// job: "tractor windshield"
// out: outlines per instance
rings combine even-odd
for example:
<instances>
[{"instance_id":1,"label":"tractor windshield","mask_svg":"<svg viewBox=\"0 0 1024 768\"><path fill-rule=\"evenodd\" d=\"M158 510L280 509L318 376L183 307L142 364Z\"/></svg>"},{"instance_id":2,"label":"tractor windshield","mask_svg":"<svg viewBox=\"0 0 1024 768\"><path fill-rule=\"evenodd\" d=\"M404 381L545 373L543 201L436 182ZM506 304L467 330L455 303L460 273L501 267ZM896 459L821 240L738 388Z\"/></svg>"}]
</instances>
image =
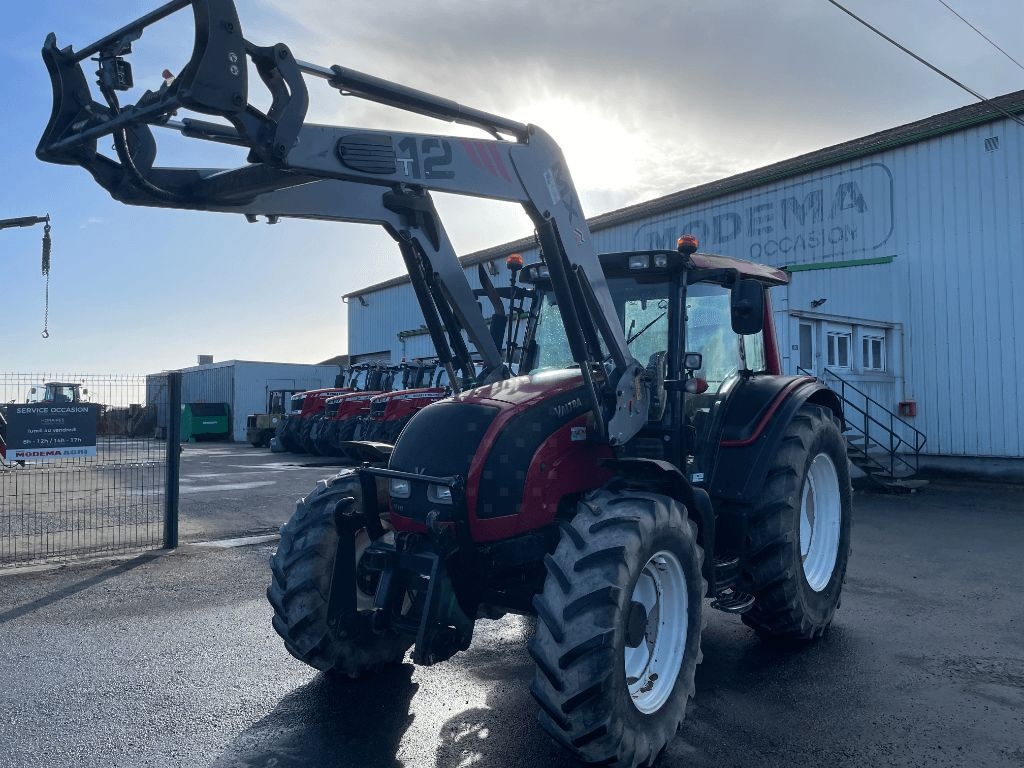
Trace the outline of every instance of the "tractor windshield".
<instances>
[{"instance_id":1,"label":"tractor windshield","mask_svg":"<svg viewBox=\"0 0 1024 768\"><path fill-rule=\"evenodd\" d=\"M79 399L77 385L61 384L50 383L45 385L45 393L43 398L45 402L52 402L56 403L67 402L77 402Z\"/></svg>"},{"instance_id":2,"label":"tractor windshield","mask_svg":"<svg viewBox=\"0 0 1024 768\"><path fill-rule=\"evenodd\" d=\"M701 352L703 365L694 375L708 382L709 392L714 393L729 378L744 368L742 351L746 357L746 368L756 372L766 370L763 333L740 337L731 330L730 289L718 284L700 282L687 287L685 352ZM674 284L669 281L638 281L633 275L608 278L609 288L632 355L639 362L646 365L654 354L668 350L670 314L669 306ZM556 296L549 290L542 293L533 334L533 361L531 372L574 366Z\"/></svg>"},{"instance_id":3,"label":"tractor windshield","mask_svg":"<svg viewBox=\"0 0 1024 768\"><path fill-rule=\"evenodd\" d=\"M632 356L645 365L654 353L668 351L669 312L668 308L672 288L670 281L640 282L631 277L610 277L607 282ZM569 367L575 364L569 348L566 334L555 296L550 290L542 294L533 340L536 350L531 372Z\"/></svg>"}]
</instances>

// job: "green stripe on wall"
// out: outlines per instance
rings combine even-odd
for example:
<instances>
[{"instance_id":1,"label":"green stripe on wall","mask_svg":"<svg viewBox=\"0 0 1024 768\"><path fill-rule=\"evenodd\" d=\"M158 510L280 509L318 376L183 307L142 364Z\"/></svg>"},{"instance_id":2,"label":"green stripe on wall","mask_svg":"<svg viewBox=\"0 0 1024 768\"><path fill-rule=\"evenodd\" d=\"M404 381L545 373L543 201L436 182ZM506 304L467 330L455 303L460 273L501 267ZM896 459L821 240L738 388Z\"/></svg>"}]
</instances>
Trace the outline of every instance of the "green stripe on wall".
<instances>
[{"instance_id":1,"label":"green stripe on wall","mask_svg":"<svg viewBox=\"0 0 1024 768\"><path fill-rule=\"evenodd\" d=\"M793 265L783 267L783 271L794 272L828 269L885 264L891 263L896 258L895 254L890 256L833 262L827 262Z\"/></svg>"}]
</instances>

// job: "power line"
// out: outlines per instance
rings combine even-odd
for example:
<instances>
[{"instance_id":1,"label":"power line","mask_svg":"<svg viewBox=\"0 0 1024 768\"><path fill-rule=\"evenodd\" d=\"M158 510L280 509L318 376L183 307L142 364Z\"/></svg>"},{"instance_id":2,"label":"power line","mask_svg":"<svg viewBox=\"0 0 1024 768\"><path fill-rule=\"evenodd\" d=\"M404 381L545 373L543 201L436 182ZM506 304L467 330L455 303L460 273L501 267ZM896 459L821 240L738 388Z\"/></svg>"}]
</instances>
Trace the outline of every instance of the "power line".
<instances>
[{"instance_id":1,"label":"power line","mask_svg":"<svg viewBox=\"0 0 1024 768\"><path fill-rule=\"evenodd\" d=\"M1008 111L999 105L940 69L904 46L848 9L836 0L826 0L831 4L838 8L864 26L936 73L945 79L956 85L982 102L987 104L997 111L1018 124L1024 127L1024 120Z\"/></svg>"},{"instance_id":2,"label":"power line","mask_svg":"<svg viewBox=\"0 0 1024 768\"><path fill-rule=\"evenodd\" d=\"M1008 53L969 21L943 0L937 1L983 38L1019 68L1024 70L1024 65Z\"/></svg>"}]
</instances>

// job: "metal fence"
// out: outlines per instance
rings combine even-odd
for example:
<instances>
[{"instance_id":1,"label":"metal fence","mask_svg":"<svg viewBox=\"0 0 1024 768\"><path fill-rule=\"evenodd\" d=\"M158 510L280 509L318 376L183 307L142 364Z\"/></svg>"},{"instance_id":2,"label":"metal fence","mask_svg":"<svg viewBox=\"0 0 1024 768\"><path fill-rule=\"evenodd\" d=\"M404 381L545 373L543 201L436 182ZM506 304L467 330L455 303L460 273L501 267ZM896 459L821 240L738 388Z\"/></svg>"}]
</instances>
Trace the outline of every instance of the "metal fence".
<instances>
[{"instance_id":1,"label":"metal fence","mask_svg":"<svg viewBox=\"0 0 1024 768\"><path fill-rule=\"evenodd\" d=\"M89 411L96 413L96 456L17 461L0 457L0 567L56 558L177 545L178 433L158 424L177 426L180 418L180 373L167 377L157 399L147 392L145 375L49 374L0 373L0 442L7 427L4 417L13 404L52 402L53 391L61 401L74 400L94 404ZM65 385L60 389L45 387L48 383Z\"/></svg>"}]
</instances>

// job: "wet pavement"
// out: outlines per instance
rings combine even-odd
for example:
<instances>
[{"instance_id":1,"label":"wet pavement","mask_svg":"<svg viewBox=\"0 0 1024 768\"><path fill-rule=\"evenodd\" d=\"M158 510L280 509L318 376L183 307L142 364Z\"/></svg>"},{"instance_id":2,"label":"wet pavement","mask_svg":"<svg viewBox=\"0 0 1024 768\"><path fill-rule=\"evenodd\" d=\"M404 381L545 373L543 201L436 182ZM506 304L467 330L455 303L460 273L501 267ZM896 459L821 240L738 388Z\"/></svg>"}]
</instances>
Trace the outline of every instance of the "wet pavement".
<instances>
[{"instance_id":1,"label":"wet pavement","mask_svg":"<svg viewBox=\"0 0 1024 768\"><path fill-rule=\"evenodd\" d=\"M238 443L197 443L186 445L182 454L180 478L180 536L182 541L195 541L266 532L276 532L294 511L296 501L311 490L319 479L337 472L344 466L339 459L288 453L273 453L266 449Z\"/></svg>"},{"instance_id":2,"label":"wet pavement","mask_svg":"<svg viewBox=\"0 0 1024 768\"><path fill-rule=\"evenodd\" d=\"M519 617L480 622L472 649L435 668L403 667L367 681L338 684L290 659L270 626L271 611L263 596L272 543L228 549L189 546L172 554L149 554L132 559L0 577L0 766L366 766L571 766L538 727L528 689L533 669L524 647L533 622ZM710 610L695 700L663 766L1024 766L1024 613L1024 489L1004 485L933 486L912 497L857 496L853 559L841 609L832 630L817 644L795 652L762 644L736 618Z\"/></svg>"}]
</instances>

